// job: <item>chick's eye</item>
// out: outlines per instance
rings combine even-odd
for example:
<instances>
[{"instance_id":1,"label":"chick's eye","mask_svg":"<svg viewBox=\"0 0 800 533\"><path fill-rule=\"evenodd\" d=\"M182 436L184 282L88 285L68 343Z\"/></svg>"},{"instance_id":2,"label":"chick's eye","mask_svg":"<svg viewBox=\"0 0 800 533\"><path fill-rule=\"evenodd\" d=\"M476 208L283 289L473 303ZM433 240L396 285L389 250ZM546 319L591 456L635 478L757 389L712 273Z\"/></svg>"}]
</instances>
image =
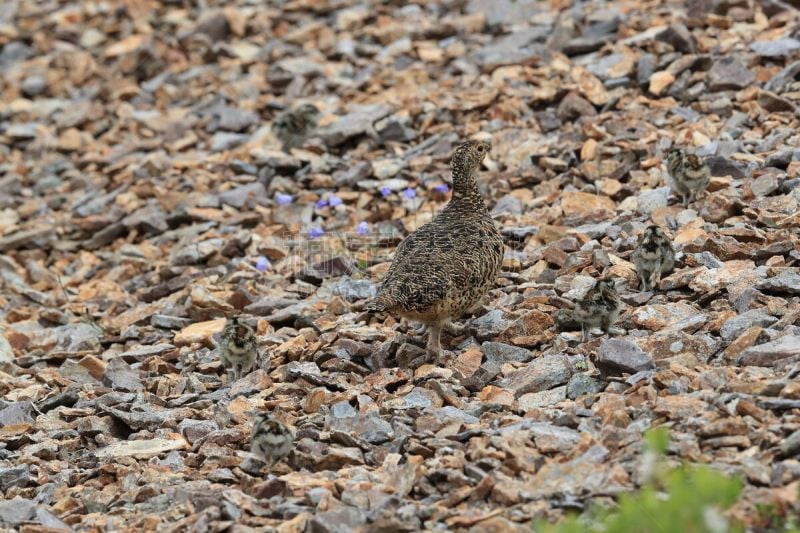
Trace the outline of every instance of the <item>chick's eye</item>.
<instances>
[{"instance_id":1,"label":"chick's eye","mask_svg":"<svg viewBox=\"0 0 800 533\"><path fill-rule=\"evenodd\" d=\"M478 152L482 152L484 151L484 147L481 145L480 144L477 148Z\"/></svg>"}]
</instances>

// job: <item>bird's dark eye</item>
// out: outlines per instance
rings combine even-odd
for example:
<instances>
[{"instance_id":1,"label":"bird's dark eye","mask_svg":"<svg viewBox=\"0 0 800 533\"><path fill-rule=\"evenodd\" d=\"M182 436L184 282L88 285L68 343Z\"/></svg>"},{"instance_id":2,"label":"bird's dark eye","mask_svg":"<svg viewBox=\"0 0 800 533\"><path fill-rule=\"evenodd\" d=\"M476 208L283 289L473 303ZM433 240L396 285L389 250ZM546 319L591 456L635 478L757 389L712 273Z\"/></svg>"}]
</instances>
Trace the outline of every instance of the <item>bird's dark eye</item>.
<instances>
[{"instance_id":1,"label":"bird's dark eye","mask_svg":"<svg viewBox=\"0 0 800 533\"><path fill-rule=\"evenodd\" d=\"M482 152L484 151L484 147L483 145L479 145L477 148L478 152Z\"/></svg>"}]
</instances>

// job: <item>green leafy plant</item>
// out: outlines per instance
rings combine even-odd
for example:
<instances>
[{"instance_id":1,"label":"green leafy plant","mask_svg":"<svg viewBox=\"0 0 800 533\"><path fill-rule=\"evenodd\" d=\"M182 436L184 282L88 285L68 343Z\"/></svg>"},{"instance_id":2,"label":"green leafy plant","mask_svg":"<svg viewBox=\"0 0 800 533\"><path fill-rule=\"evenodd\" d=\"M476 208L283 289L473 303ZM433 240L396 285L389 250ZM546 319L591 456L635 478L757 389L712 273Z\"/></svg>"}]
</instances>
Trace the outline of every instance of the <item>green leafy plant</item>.
<instances>
[{"instance_id":1,"label":"green leafy plant","mask_svg":"<svg viewBox=\"0 0 800 533\"><path fill-rule=\"evenodd\" d=\"M652 466L648 480L639 492L622 495L613 509L594 507L582 516L572 516L557 524L538 523L534 528L537 533L577 533L587 532L622 533L635 532L640 533L733 532L744 531L743 526L730 522L723 513L737 502L743 489L743 483L739 478L728 476L701 465L685 465L675 468L668 468L661 459L669 444L668 432L660 427L648 433L644 461Z\"/></svg>"}]
</instances>

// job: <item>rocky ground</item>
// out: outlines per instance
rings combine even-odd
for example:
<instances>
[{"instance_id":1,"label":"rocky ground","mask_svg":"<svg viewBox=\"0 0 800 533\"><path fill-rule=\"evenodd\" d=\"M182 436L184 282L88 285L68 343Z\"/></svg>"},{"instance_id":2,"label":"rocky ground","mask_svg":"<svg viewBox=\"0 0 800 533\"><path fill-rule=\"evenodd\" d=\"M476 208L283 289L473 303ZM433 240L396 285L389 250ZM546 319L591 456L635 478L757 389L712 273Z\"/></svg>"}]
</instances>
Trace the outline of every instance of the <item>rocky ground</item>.
<instances>
[{"instance_id":1,"label":"rocky ground","mask_svg":"<svg viewBox=\"0 0 800 533\"><path fill-rule=\"evenodd\" d=\"M797 10L778 0L617 1L611 2L476 0L408 3L346 0L236 1L126 1L7 0L0 5L0 311L5 337L0 339L0 524L6 530L211 530L274 527L279 531L528 531L531 519L553 519L635 489L641 483L643 431L660 424L671 428L670 460L704 463L746 480L745 496L732 513L756 528L760 506L798 512L800 433L800 248L798 244L800 53ZM507 244L502 276L464 337L443 339L451 359L445 368L424 363L421 340L393 318L362 313L398 242L448 200L448 160L456 142L477 135L490 139L494 148L482 174L482 188ZM603 274L620 278L625 306L616 334L582 342L564 307ZM657 294L641 293L629 257L638 236L650 221L664 225L680 252L678 265ZM264 356L259 370L229 387L214 346L225 317L238 312L258 329ZM695 147L714 170L709 190L687 210L676 204L666 185L662 157L671 145ZM272 409L297 435L294 453L269 473L246 460L252 413ZM285 155L268 127L281 108L310 101L323 111L319 131L303 148Z\"/></svg>"}]
</instances>

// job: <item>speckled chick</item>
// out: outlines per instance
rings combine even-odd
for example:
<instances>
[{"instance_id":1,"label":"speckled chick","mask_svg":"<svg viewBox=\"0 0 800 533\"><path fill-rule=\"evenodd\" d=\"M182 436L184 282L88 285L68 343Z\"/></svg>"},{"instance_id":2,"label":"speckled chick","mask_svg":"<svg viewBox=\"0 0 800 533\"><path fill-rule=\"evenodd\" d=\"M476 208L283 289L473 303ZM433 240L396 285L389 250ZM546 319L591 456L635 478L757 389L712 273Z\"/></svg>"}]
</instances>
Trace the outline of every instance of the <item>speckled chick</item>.
<instances>
[{"instance_id":1,"label":"speckled chick","mask_svg":"<svg viewBox=\"0 0 800 533\"><path fill-rule=\"evenodd\" d=\"M261 413L255 417L253 429L251 435L251 453L260 460L267 463L272 466L278 463L290 453L294 445L294 438L290 430L281 422L270 413Z\"/></svg>"},{"instance_id":2,"label":"speckled chick","mask_svg":"<svg viewBox=\"0 0 800 533\"><path fill-rule=\"evenodd\" d=\"M388 311L429 326L428 352L438 360L442 352L440 337L442 329L458 336L465 328L454 325L451 320L476 307L494 284L501 268L503 253L503 240L483 201L477 186L477 171L491 148L489 143L481 141L467 141L456 147L451 163L453 190L452 198L445 208L432 220L407 237L397 248L393 261L382 283L378 296L366 305L366 309L376 312Z\"/></svg>"},{"instance_id":3,"label":"speckled chick","mask_svg":"<svg viewBox=\"0 0 800 533\"><path fill-rule=\"evenodd\" d=\"M590 330L595 327L599 327L607 334L620 315L620 300L613 280L599 280L594 287L588 291L582 299L576 303L573 313L573 317L582 326L582 341L587 342Z\"/></svg>"},{"instance_id":4,"label":"speckled chick","mask_svg":"<svg viewBox=\"0 0 800 533\"><path fill-rule=\"evenodd\" d=\"M641 287L642 291L648 291L659 286L662 275L667 274L673 270L674 264L675 251L669 238L661 227L654 225L649 225L641 236L633 253L633 261L638 275L641 281Z\"/></svg>"},{"instance_id":5,"label":"speckled chick","mask_svg":"<svg viewBox=\"0 0 800 533\"><path fill-rule=\"evenodd\" d=\"M711 174L709 166L702 161L700 157L678 148L673 148L667 153L666 164L671 180L673 190L681 197L684 206L695 200L698 194L706 189L710 181Z\"/></svg>"},{"instance_id":6,"label":"speckled chick","mask_svg":"<svg viewBox=\"0 0 800 533\"><path fill-rule=\"evenodd\" d=\"M220 357L228 372L229 384L250 373L256 361L258 353L257 339L254 330L249 326L240 322L238 317L233 317L228 320L222 332L219 347Z\"/></svg>"},{"instance_id":7,"label":"speckled chick","mask_svg":"<svg viewBox=\"0 0 800 533\"><path fill-rule=\"evenodd\" d=\"M293 148L297 148L302 146L308 136L316 129L320 115L319 111L313 104L304 104L294 109L283 111L273 121L271 127L273 133L282 143L282 147L283 151L288 152Z\"/></svg>"}]
</instances>

